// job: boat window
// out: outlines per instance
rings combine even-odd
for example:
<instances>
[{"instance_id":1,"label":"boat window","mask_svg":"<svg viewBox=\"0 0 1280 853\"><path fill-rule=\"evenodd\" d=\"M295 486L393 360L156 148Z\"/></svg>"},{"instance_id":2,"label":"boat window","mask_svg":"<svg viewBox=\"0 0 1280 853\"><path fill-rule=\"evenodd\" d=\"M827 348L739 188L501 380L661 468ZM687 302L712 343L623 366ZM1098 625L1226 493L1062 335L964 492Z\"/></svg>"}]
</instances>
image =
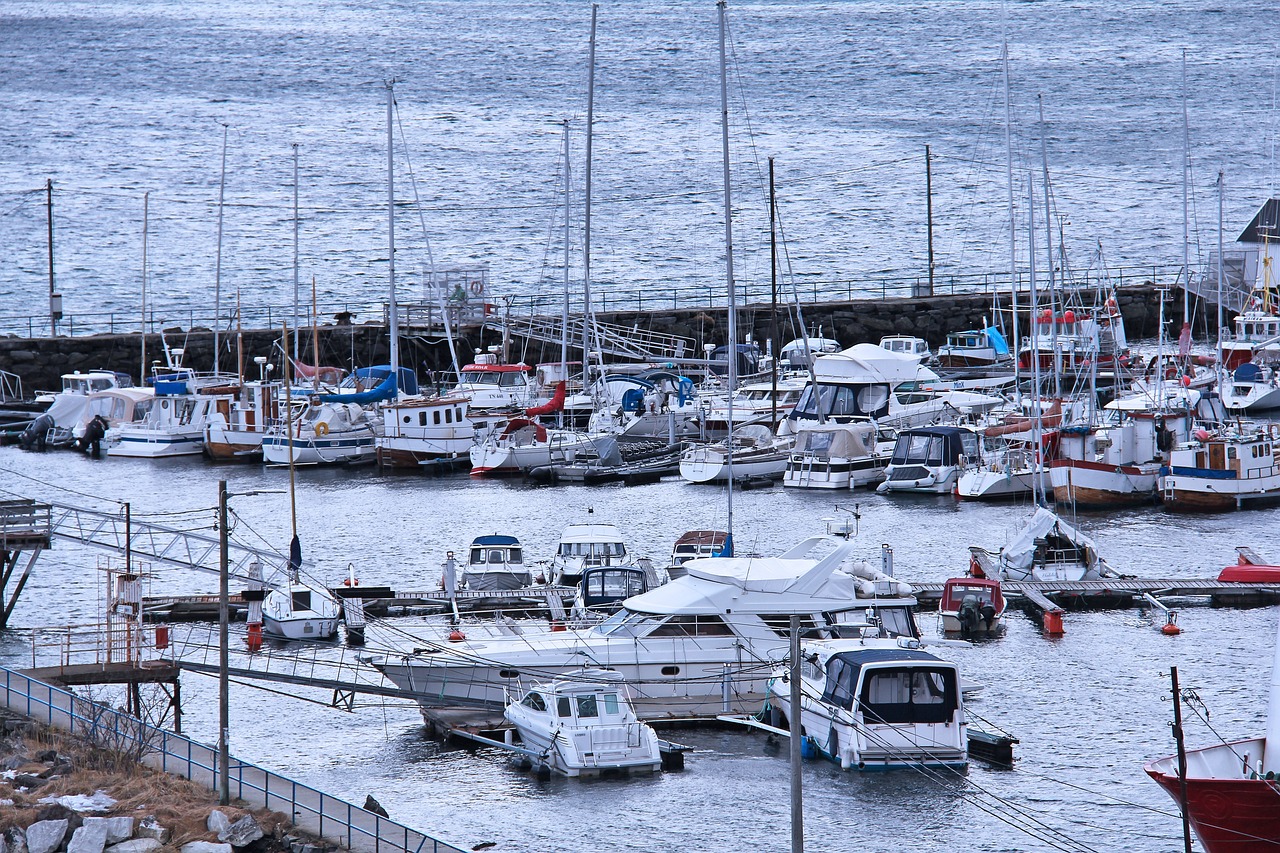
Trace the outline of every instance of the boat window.
<instances>
[{"instance_id":1,"label":"boat window","mask_svg":"<svg viewBox=\"0 0 1280 853\"><path fill-rule=\"evenodd\" d=\"M457 407L454 411L455 411L455 415L456 421L460 423L463 419L463 413L461 408Z\"/></svg>"},{"instance_id":2,"label":"boat window","mask_svg":"<svg viewBox=\"0 0 1280 853\"><path fill-rule=\"evenodd\" d=\"M557 715L562 718L572 717L572 712L571 703L569 697L559 697L557 700Z\"/></svg>"},{"instance_id":3,"label":"boat window","mask_svg":"<svg viewBox=\"0 0 1280 853\"><path fill-rule=\"evenodd\" d=\"M478 548L472 548L471 553L470 564L484 564L486 555L484 549Z\"/></svg>"},{"instance_id":4,"label":"boat window","mask_svg":"<svg viewBox=\"0 0 1280 853\"><path fill-rule=\"evenodd\" d=\"M506 372L501 375L499 385L503 387L511 387L522 386L526 384L524 374L519 372Z\"/></svg>"},{"instance_id":5,"label":"boat window","mask_svg":"<svg viewBox=\"0 0 1280 853\"><path fill-rule=\"evenodd\" d=\"M522 704L536 711L545 712L547 708L545 700L543 696L536 692L531 692L522 700Z\"/></svg>"},{"instance_id":6,"label":"boat window","mask_svg":"<svg viewBox=\"0 0 1280 853\"><path fill-rule=\"evenodd\" d=\"M951 670L904 667L872 671L865 679L861 697L861 709L868 721L891 723L944 723L949 721L957 705L956 674Z\"/></svg>"},{"instance_id":7,"label":"boat window","mask_svg":"<svg viewBox=\"0 0 1280 853\"><path fill-rule=\"evenodd\" d=\"M427 414L424 410L423 412L419 412L419 426L427 426Z\"/></svg>"},{"instance_id":8,"label":"boat window","mask_svg":"<svg viewBox=\"0 0 1280 853\"><path fill-rule=\"evenodd\" d=\"M619 712L619 703L617 694L609 693L601 696L602 701L604 708L605 715L617 715Z\"/></svg>"},{"instance_id":9,"label":"boat window","mask_svg":"<svg viewBox=\"0 0 1280 853\"><path fill-rule=\"evenodd\" d=\"M830 659L827 666L827 678L824 689L823 701L837 706L846 710L852 709L853 702L859 670L858 666L850 664L841 657L835 656Z\"/></svg>"},{"instance_id":10,"label":"boat window","mask_svg":"<svg viewBox=\"0 0 1280 853\"><path fill-rule=\"evenodd\" d=\"M154 401L151 399L135 403L133 418L135 422L143 420L152 408Z\"/></svg>"},{"instance_id":11,"label":"boat window","mask_svg":"<svg viewBox=\"0 0 1280 853\"><path fill-rule=\"evenodd\" d=\"M981 453L978 436L974 433L965 432L961 434L961 443L964 454L972 460L976 460L980 457Z\"/></svg>"},{"instance_id":12,"label":"boat window","mask_svg":"<svg viewBox=\"0 0 1280 853\"><path fill-rule=\"evenodd\" d=\"M579 719L588 718L595 718L599 716L597 706L596 696L592 694L575 695L577 706L577 715Z\"/></svg>"},{"instance_id":13,"label":"boat window","mask_svg":"<svg viewBox=\"0 0 1280 853\"><path fill-rule=\"evenodd\" d=\"M303 611L311 609L311 590L294 590L292 593L292 609L295 611Z\"/></svg>"},{"instance_id":14,"label":"boat window","mask_svg":"<svg viewBox=\"0 0 1280 853\"><path fill-rule=\"evenodd\" d=\"M760 618L764 621L767 627L782 637L790 638L790 616L786 614L761 614ZM812 614L802 614L799 619L802 636L814 631L819 627Z\"/></svg>"},{"instance_id":15,"label":"boat window","mask_svg":"<svg viewBox=\"0 0 1280 853\"><path fill-rule=\"evenodd\" d=\"M851 416L859 414L858 403L853 388L846 386L839 386L834 401L829 413L834 416Z\"/></svg>"},{"instance_id":16,"label":"boat window","mask_svg":"<svg viewBox=\"0 0 1280 853\"><path fill-rule=\"evenodd\" d=\"M596 631L607 636L639 636L645 634L656 623L658 618L650 615L638 613L624 609L607 618L596 627Z\"/></svg>"},{"instance_id":17,"label":"boat window","mask_svg":"<svg viewBox=\"0 0 1280 853\"><path fill-rule=\"evenodd\" d=\"M490 549L488 552L488 558L487 562L492 563L504 563L505 561L504 553L503 549Z\"/></svg>"},{"instance_id":18,"label":"boat window","mask_svg":"<svg viewBox=\"0 0 1280 853\"><path fill-rule=\"evenodd\" d=\"M892 637L906 637L919 638L919 632L910 609L906 607L881 607L876 609L876 615L883 629Z\"/></svg>"},{"instance_id":19,"label":"boat window","mask_svg":"<svg viewBox=\"0 0 1280 853\"><path fill-rule=\"evenodd\" d=\"M653 632L650 636L733 636L733 632L719 615L687 615L685 616L673 616L668 621Z\"/></svg>"},{"instance_id":20,"label":"boat window","mask_svg":"<svg viewBox=\"0 0 1280 853\"><path fill-rule=\"evenodd\" d=\"M889 387L885 385L869 385L859 390L857 397L857 403L860 413L870 416L874 416L887 407L889 396Z\"/></svg>"},{"instance_id":21,"label":"boat window","mask_svg":"<svg viewBox=\"0 0 1280 853\"><path fill-rule=\"evenodd\" d=\"M453 423L452 410L450 409L446 409L444 413L444 419L446 424Z\"/></svg>"},{"instance_id":22,"label":"boat window","mask_svg":"<svg viewBox=\"0 0 1280 853\"><path fill-rule=\"evenodd\" d=\"M1232 460L1237 458L1236 446L1229 446L1227 449L1227 458Z\"/></svg>"},{"instance_id":23,"label":"boat window","mask_svg":"<svg viewBox=\"0 0 1280 853\"><path fill-rule=\"evenodd\" d=\"M106 379L93 379L89 381L90 391L99 391L106 390L114 386L111 381Z\"/></svg>"},{"instance_id":24,"label":"boat window","mask_svg":"<svg viewBox=\"0 0 1280 853\"><path fill-rule=\"evenodd\" d=\"M462 383L480 385L495 385L499 384L499 374L484 371L464 371L462 375Z\"/></svg>"},{"instance_id":25,"label":"boat window","mask_svg":"<svg viewBox=\"0 0 1280 853\"><path fill-rule=\"evenodd\" d=\"M509 552L508 561L511 563L522 563L522 550L519 548L512 548Z\"/></svg>"},{"instance_id":26,"label":"boat window","mask_svg":"<svg viewBox=\"0 0 1280 853\"><path fill-rule=\"evenodd\" d=\"M632 571L601 571L591 573L585 580L584 595L591 598L606 597L617 600L640 594L645 591L643 573Z\"/></svg>"}]
</instances>

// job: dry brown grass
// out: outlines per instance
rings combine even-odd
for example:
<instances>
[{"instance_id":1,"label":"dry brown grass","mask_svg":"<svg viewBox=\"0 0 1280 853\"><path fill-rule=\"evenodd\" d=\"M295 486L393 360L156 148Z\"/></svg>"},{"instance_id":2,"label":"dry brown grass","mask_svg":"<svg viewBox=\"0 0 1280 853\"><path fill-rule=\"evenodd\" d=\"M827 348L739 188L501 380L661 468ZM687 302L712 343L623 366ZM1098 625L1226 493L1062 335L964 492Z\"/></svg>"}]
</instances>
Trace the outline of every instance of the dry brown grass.
<instances>
[{"instance_id":1,"label":"dry brown grass","mask_svg":"<svg viewBox=\"0 0 1280 853\"><path fill-rule=\"evenodd\" d=\"M118 802L108 815L130 816L137 819L152 816L172 833L168 846L177 847L190 841L203 840L216 841L216 836L206 829L207 816L217 807L233 821L251 812L266 835L297 834L286 815L264 809L252 810L234 805L222 807L213 792L188 780L139 765L122 767L116 758L64 735L45 730L34 736L27 736L17 753L33 759L17 772L35 775L48 769L48 765L33 760L34 755L48 749L56 749L59 754L70 758L74 769L66 775L51 779L38 789L23 793L16 791L11 783L0 779L0 799L13 799L14 806L0 807L0 829L15 826L25 828L35 821L40 799L73 794L90 795L101 789Z\"/></svg>"}]
</instances>

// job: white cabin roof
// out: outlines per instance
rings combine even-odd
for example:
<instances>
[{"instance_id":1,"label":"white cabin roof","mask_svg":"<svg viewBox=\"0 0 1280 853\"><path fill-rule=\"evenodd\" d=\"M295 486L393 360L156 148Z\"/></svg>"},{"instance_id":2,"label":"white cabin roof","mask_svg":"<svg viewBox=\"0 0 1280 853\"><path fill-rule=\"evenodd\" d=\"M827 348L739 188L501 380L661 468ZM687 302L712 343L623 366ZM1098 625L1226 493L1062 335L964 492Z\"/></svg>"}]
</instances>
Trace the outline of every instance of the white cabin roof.
<instances>
[{"instance_id":1,"label":"white cabin roof","mask_svg":"<svg viewBox=\"0 0 1280 853\"><path fill-rule=\"evenodd\" d=\"M940 379L930 368L920 366L917 356L891 352L875 344L861 343L837 353L821 356L814 361L814 376L819 382L852 381L873 383L878 382L894 385L909 381L930 382Z\"/></svg>"},{"instance_id":2,"label":"white cabin roof","mask_svg":"<svg viewBox=\"0 0 1280 853\"><path fill-rule=\"evenodd\" d=\"M613 524L574 524L566 527L560 538L560 543L580 543L625 542L620 530Z\"/></svg>"}]
</instances>

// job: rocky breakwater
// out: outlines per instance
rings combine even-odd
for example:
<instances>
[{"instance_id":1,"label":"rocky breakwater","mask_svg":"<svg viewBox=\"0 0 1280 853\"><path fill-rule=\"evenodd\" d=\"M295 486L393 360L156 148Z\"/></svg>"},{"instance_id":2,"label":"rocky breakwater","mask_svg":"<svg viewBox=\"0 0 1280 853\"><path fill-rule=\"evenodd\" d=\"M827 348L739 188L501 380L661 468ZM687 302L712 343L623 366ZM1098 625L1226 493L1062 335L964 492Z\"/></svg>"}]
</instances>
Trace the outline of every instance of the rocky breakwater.
<instances>
[{"instance_id":1,"label":"rocky breakwater","mask_svg":"<svg viewBox=\"0 0 1280 853\"><path fill-rule=\"evenodd\" d=\"M150 770L126 756L110 753L53 733L29 721L6 714L0 717L0 853L155 853L163 850L184 853L329 853L337 848L296 830L285 815L263 809L253 811L235 807L218 807L211 792L189 781Z\"/></svg>"}]
</instances>

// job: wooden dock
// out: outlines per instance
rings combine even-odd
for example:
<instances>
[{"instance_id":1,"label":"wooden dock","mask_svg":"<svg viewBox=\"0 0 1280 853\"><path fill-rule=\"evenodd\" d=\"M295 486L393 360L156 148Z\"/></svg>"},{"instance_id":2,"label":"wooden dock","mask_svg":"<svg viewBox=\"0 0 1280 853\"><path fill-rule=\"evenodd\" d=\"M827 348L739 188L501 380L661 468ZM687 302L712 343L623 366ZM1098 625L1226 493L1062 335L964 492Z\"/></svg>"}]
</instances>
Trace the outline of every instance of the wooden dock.
<instances>
[{"instance_id":1,"label":"wooden dock","mask_svg":"<svg viewBox=\"0 0 1280 853\"><path fill-rule=\"evenodd\" d=\"M1214 579L1157 579L1126 577L1081 581L1040 581L1028 582L1006 581L1000 585L1007 599L1023 598L1038 604L1038 599L1046 599L1056 606L1078 609L1093 606L1127 607L1146 594L1167 598L1209 598L1213 604L1231 606L1255 606L1280 602L1280 583L1245 583L1225 582ZM944 587L943 583L911 583L922 608L936 609Z\"/></svg>"}]
</instances>

